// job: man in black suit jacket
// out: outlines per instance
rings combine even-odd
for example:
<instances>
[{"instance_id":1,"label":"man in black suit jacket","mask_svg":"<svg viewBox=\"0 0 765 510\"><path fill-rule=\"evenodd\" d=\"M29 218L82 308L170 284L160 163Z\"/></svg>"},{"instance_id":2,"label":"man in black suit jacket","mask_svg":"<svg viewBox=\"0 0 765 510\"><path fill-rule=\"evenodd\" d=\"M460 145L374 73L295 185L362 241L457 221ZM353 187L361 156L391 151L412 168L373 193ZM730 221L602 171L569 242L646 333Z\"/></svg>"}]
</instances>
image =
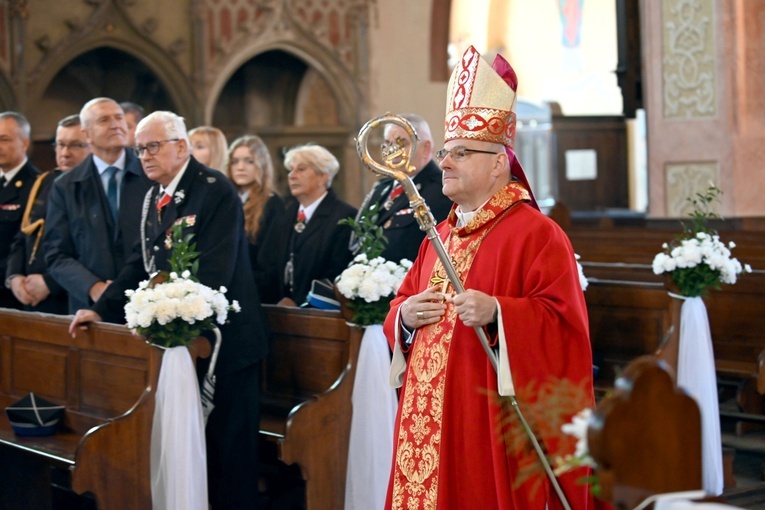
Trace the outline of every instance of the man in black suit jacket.
<instances>
[{"instance_id":1,"label":"man in black suit jacket","mask_svg":"<svg viewBox=\"0 0 765 510\"><path fill-rule=\"evenodd\" d=\"M127 127L123 111L116 102L108 98L96 98L85 104L80 114L82 128L93 152L83 162L56 180L50 193L43 244L49 274L69 293L69 313L88 307L98 299L110 281L114 279L130 253L133 245L139 238L139 223L143 198L152 183L145 175L137 158L125 148L127 144ZM116 194L116 210L111 207L109 193L113 181Z\"/></svg>"},{"instance_id":2,"label":"man in black suit jacket","mask_svg":"<svg viewBox=\"0 0 765 510\"><path fill-rule=\"evenodd\" d=\"M383 178L375 184L363 202L356 219L358 221L364 216L378 215L376 225L381 226L388 242L381 256L388 260L398 262L404 258L414 261L421 243L425 237L425 233L421 230L409 206L409 200L400 185L393 178ZM450 211L452 204L451 200L442 193L442 172L432 159L434 151L432 135L428 123L421 117L414 114L399 114L413 125L419 138L417 149L411 160L417 171L412 179L419 192L429 207L437 222L444 220ZM390 144L401 138L404 146L410 144L409 138L404 129L394 124L386 124L385 129L385 145ZM355 255L359 248L357 239L353 235L349 247Z\"/></svg>"},{"instance_id":3,"label":"man in black suit jacket","mask_svg":"<svg viewBox=\"0 0 765 510\"><path fill-rule=\"evenodd\" d=\"M22 219L21 230L15 237L9 256L6 277L6 283L19 301L23 303L25 310L59 314L66 314L68 309L67 295L63 288L49 275L41 242L45 227L45 220L49 193L54 181L64 172L72 169L90 154L89 146L80 127L79 115L70 115L59 121L56 131L55 148L57 168L39 175L35 181Z\"/></svg>"},{"instance_id":4,"label":"man in black suit jacket","mask_svg":"<svg viewBox=\"0 0 765 510\"><path fill-rule=\"evenodd\" d=\"M190 144L183 119L170 112L154 112L137 124L136 137L145 174L156 183L146 195L141 222L143 241L136 243L132 256L92 309L78 311L72 323L71 330L93 321L122 322L126 289L134 289L155 270L170 270L170 228L186 219L186 233L191 233L199 255L197 276L201 283L215 289L226 287L228 300L239 300L242 312L229 315L229 324L221 326L222 342L215 372L217 378L214 399L215 408L209 418L206 429L209 490L212 508L258 508L259 381L260 363L267 351L267 332L250 264L241 202L231 182L221 173L203 166L190 156ZM168 204L158 211L159 197L165 193L172 198ZM204 372L203 362L197 368Z\"/></svg>"},{"instance_id":5,"label":"man in black suit jacket","mask_svg":"<svg viewBox=\"0 0 765 510\"><path fill-rule=\"evenodd\" d=\"M22 218L33 183L40 171L28 161L26 154L29 145L30 133L30 124L24 116L15 112L2 112L0 116L0 274L5 282L9 252L15 235L19 232ZM6 285L0 286L0 307L13 308L21 308L22 303L16 299L6 281Z\"/></svg>"}]
</instances>

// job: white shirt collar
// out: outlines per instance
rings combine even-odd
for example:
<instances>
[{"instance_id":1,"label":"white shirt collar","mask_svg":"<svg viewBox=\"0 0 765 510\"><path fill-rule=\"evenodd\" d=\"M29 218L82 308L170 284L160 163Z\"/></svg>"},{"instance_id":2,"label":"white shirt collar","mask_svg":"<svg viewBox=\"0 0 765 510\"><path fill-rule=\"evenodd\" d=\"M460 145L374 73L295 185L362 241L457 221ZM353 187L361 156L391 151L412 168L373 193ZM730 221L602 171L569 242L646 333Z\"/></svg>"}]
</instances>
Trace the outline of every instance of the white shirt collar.
<instances>
[{"instance_id":1,"label":"white shirt collar","mask_svg":"<svg viewBox=\"0 0 765 510\"><path fill-rule=\"evenodd\" d=\"M160 197L164 192L172 197L176 190L177 186L185 172L190 161L190 158L188 158L180 170L166 188L160 185Z\"/></svg>"},{"instance_id":2,"label":"white shirt collar","mask_svg":"<svg viewBox=\"0 0 765 510\"><path fill-rule=\"evenodd\" d=\"M323 195L307 207L300 206L299 210L303 210L306 216L306 223L310 220L312 216L322 201L327 195L327 191Z\"/></svg>"},{"instance_id":3,"label":"white shirt collar","mask_svg":"<svg viewBox=\"0 0 765 510\"><path fill-rule=\"evenodd\" d=\"M489 198L479 207L473 211L467 212L463 212L459 205L455 210L457 220L456 224L457 228L461 228L469 224L472 220L478 213L488 202L491 199Z\"/></svg>"},{"instance_id":4,"label":"white shirt collar","mask_svg":"<svg viewBox=\"0 0 765 510\"><path fill-rule=\"evenodd\" d=\"M5 177L6 181L5 185L7 186L13 179L15 176L26 163L28 159L26 156L23 160L19 165L12 169L8 171L4 171L0 170L0 175L3 175Z\"/></svg>"},{"instance_id":5,"label":"white shirt collar","mask_svg":"<svg viewBox=\"0 0 765 510\"><path fill-rule=\"evenodd\" d=\"M104 173L108 167L112 166L116 167L121 170L125 169L126 155L125 150L123 150L117 160L112 164L106 162L97 156L98 155L93 154L93 161L96 166L97 170L100 175Z\"/></svg>"}]
</instances>

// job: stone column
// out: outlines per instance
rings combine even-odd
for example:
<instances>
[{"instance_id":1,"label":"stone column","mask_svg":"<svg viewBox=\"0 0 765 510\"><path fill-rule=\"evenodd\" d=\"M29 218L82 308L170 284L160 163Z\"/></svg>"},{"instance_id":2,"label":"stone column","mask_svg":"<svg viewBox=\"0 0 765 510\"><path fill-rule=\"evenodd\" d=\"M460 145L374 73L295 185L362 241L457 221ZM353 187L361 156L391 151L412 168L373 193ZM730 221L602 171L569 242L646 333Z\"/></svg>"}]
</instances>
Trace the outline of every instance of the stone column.
<instances>
[{"instance_id":1,"label":"stone column","mask_svg":"<svg viewBox=\"0 0 765 510\"><path fill-rule=\"evenodd\" d=\"M765 170L765 96L763 92L765 55L762 51L765 25L765 3L739 0L641 0L644 67L644 93L647 122L649 197L649 216L654 217L685 217L689 208L686 198L706 189L711 180L724 192L719 210L725 217L765 216Z\"/></svg>"}]
</instances>

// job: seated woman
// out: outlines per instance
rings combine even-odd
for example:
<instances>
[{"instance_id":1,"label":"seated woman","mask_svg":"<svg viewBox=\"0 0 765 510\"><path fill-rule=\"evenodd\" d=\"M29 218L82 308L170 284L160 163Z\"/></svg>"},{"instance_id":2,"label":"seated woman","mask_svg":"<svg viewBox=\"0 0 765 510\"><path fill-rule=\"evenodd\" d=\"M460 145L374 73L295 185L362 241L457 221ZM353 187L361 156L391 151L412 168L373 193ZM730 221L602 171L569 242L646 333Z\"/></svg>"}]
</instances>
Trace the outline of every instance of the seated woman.
<instances>
[{"instance_id":1,"label":"seated woman","mask_svg":"<svg viewBox=\"0 0 765 510\"><path fill-rule=\"evenodd\" d=\"M338 198L331 186L333 180L339 169L339 162L326 148L316 145L309 144L291 148L285 155L284 164L288 171L288 184L291 194L296 200L287 207L287 221L289 225L284 234L287 238L286 249L281 263L284 270L284 287L283 298L278 304L292 306L303 304L314 279L328 279L332 281L345 269L352 258L348 245L352 229L346 225L338 225L338 221L350 217L355 217L356 209Z\"/></svg>"},{"instance_id":2,"label":"seated woman","mask_svg":"<svg viewBox=\"0 0 765 510\"><path fill-rule=\"evenodd\" d=\"M283 251L282 240L286 224L284 204L280 197L273 190L274 173L272 161L268 149L260 137L252 135L247 135L239 138L233 142L228 152L227 175L235 185L243 202L245 221L245 229L249 244L250 258L260 298L262 303L276 303L280 297L281 274L280 255Z\"/></svg>"},{"instance_id":3,"label":"seated woman","mask_svg":"<svg viewBox=\"0 0 765 510\"><path fill-rule=\"evenodd\" d=\"M205 166L221 171L225 171L227 163L227 141L222 131L217 128L210 126L199 126L188 132L191 145L191 151L194 158Z\"/></svg>"}]
</instances>

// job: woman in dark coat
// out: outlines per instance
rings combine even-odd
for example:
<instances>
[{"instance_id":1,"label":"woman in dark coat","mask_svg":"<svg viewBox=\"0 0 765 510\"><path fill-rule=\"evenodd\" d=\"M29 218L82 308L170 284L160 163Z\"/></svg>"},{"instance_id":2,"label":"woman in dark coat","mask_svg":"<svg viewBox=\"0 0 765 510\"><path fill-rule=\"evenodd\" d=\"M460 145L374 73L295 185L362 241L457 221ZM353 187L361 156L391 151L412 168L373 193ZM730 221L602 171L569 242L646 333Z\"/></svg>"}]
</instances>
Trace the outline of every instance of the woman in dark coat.
<instances>
[{"instance_id":1,"label":"woman in dark coat","mask_svg":"<svg viewBox=\"0 0 765 510\"><path fill-rule=\"evenodd\" d=\"M338 225L339 221L356 215L356 209L338 198L331 186L333 180L339 169L339 161L325 148L311 143L290 149L285 155L284 163L289 173L288 178L289 190L296 200L287 207L287 227L284 235L288 237L282 264L284 271L284 289L283 298L278 304L293 306L302 305L305 301L313 280L328 279L332 281L345 269L352 258L348 245L352 231L348 225Z\"/></svg>"},{"instance_id":2,"label":"woman in dark coat","mask_svg":"<svg viewBox=\"0 0 765 510\"><path fill-rule=\"evenodd\" d=\"M252 135L247 135L239 138L232 143L228 152L227 175L235 185L243 202L246 235L248 240L251 265L254 273L259 295L262 303L276 303L281 295L281 279L282 269L280 265L281 254L284 250L285 210L283 200L273 191L274 174L273 165L268 149L260 137Z\"/></svg>"}]
</instances>

